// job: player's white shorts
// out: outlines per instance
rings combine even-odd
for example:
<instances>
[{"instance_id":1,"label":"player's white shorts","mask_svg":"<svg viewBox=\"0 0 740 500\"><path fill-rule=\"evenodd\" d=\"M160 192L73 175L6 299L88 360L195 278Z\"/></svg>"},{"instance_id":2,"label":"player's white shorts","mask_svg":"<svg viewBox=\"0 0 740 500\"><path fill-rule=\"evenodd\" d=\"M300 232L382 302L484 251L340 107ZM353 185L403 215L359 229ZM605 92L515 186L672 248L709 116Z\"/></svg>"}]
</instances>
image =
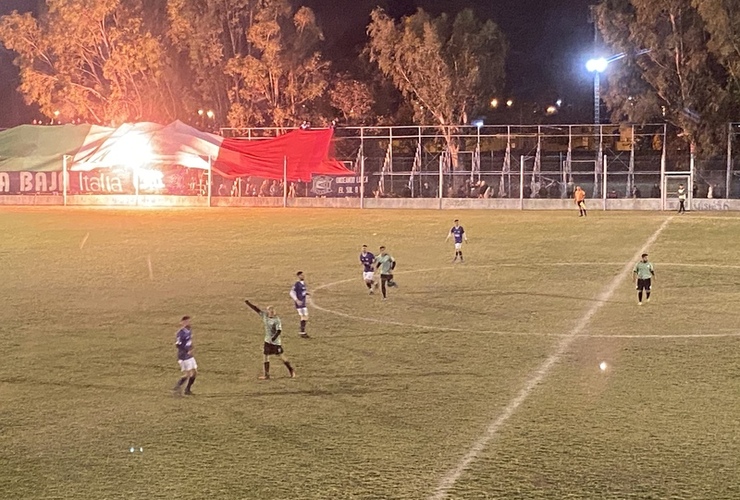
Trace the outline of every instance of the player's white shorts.
<instances>
[{"instance_id":1,"label":"player's white shorts","mask_svg":"<svg viewBox=\"0 0 740 500\"><path fill-rule=\"evenodd\" d=\"M462 243L457 243L456 241L455 245L455 249L457 250L460 250L462 246Z\"/></svg>"},{"instance_id":2,"label":"player's white shorts","mask_svg":"<svg viewBox=\"0 0 740 500\"><path fill-rule=\"evenodd\" d=\"M182 372L186 372L191 370L195 370L197 369L197 365L196 361L194 357L192 357L186 360L178 360L178 362L180 366Z\"/></svg>"},{"instance_id":3,"label":"player's white shorts","mask_svg":"<svg viewBox=\"0 0 740 500\"><path fill-rule=\"evenodd\" d=\"M374 272L363 272L363 280L366 281L372 281L374 278Z\"/></svg>"},{"instance_id":4,"label":"player's white shorts","mask_svg":"<svg viewBox=\"0 0 740 500\"><path fill-rule=\"evenodd\" d=\"M304 308L296 308L297 313L301 316L304 317L308 317L308 308L306 307L302 307Z\"/></svg>"}]
</instances>

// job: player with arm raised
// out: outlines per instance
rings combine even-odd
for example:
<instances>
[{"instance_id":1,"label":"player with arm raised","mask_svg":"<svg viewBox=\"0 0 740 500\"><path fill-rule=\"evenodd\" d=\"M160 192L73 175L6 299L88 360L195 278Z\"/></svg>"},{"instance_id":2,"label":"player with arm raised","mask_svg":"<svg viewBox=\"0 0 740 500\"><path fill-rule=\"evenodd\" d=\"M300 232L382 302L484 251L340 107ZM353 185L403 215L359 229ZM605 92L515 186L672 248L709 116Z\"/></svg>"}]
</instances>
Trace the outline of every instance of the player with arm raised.
<instances>
[{"instance_id":1,"label":"player with arm raised","mask_svg":"<svg viewBox=\"0 0 740 500\"><path fill-rule=\"evenodd\" d=\"M647 252L641 255L641 260L637 262L633 270L633 281L635 282L638 293L638 304L640 307L643 303L643 291L645 292L646 298L646 302L650 301L652 281L655 279L655 273L653 264L649 262Z\"/></svg>"},{"instance_id":2,"label":"player with arm raised","mask_svg":"<svg viewBox=\"0 0 740 500\"><path fill-rule=\"evenodd\" d=\"M308 319L308 314L307 301L309 294L305 281L304 275L302 271L298 271L296 274L297 278L298 278L291 289L290 294L300 318L300 337L306 339L310 338L306 332L306 326Z\"/></svg>"},{"instance_id":3,"label":"player with arm raised","mask_svg":"<svg viewBox=\"0 0 740 500\"><path fill-rule=\"evenodd\" d=\"M466 236L464 228L459 224L459 220L455 218L453 226L449 232L444 242L448 241L451 236L454 237L455 247L455 256L452 262L455 263L459 256L460 262L464 262L463 255L461 250L463 241L468 242L467 236Z\"/></svg>"},{"instance_id":4,"label":"player with arm raised","mask_svg":"<svg viewBox=\"0 0 740 500\"><path fill-rule=\"evenodd\" d=\"M372 288L377 287L377 285L374 280L374 271L373 267L375 260L375 256L367 250L367 245L362 245L362 249L359 260L363 269L363 279L371 295L374 293Z\"/></svg>"},{"instance_id":5,"label":"player with arm raised","mask_svg":"<svg viewBox=\"0 0 740 500\"><path fill-rule=\"evenodd\" d=\"M262 380L270 380L270 356L278 356L283 362L287 368L291 378L296 378L296 372L285 355L282 345L281 336L282 330L280 318L277 316L273 307L269 306L263 311L246 299L245 304L258 314L259 314L264 324L265 334L263 349L264 361L264 375L259 377Z\"/></svg>"}]
</instances>

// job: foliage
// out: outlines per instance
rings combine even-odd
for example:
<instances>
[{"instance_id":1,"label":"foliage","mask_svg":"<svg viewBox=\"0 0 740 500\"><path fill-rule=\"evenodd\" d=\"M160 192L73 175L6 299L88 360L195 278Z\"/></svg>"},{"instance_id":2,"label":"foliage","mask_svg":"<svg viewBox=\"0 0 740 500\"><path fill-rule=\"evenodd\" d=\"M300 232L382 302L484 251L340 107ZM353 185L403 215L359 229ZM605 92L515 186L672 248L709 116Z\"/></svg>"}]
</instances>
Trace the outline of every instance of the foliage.
<instances>
[{"instance_id":1,"label":"foliage","mask_svg":"<svg viewBox=\"0 0 740 500\"><path fill-rule=\"evenodd\" d=\"M229 120L232 126L264 125L271 124L278 127L295 126L306 120L310 121L320 118L314 108L327 89L329 63L323 59L320 50L323 35L312 10L304 6L295 11L287 0L263 0L255 12L247 36L250 51L236 55L226 63L225 73L235 79L235 86L229 91L232 104L229 114Z\"/></svg>"},{"instance_id":2,"label":"foliage","mask_svg":"<svg viewBox=\"0 0 740 500\"><path fill-rule=\"evenodd\" d=\"M374 100L373 90L367 83L352 78L348 75L344 74L336 78L329 92L330 102L332 107L340 112L344 123L353 125L365 123L372 115Z\"/></svg>"},{"instance_id":3,"label":"foliage","mask_svg":"<svg viewBox=\"0 0 740 500\"><path fill-rule=\"evenodd\" d=\"M444 13L435 19L421 9L413 15L404 18L398 23L389 17L380 7L371 13L371 22L368 28L370 58L412 104L416 120L422 123L431 121L441 126L455 165L458 146L454 138L454 126L468 123L468 117L481 109L500 87L503 81L507 46L503 33L493 21L480 22L471 9L465 9L453 18Z\"/></svg>"},{"instance_id":4,"label":"foliage","mask_svg":"<svg viewBox=\"0 0 740 500\"><path fill-rule=\"evenodd\" d=\"M14 13L0 20L0 41L9 49L18 53L15 62L19 67L21 81L20 90L27 103L36 103L45 115L53 118L57 113L65 119L78 119L100 123L142 120L166 120L175 116L177 109L172 103L170 88L163 80L166 57L161 43L143 27L144 4L139 0L47 0L44 12L37 19L28 14Z\"/></svg>"},{"instance_id":5,"label":"foliage","mask_svg":"<svg viewBox=\"0 0 740 500\"><path fill-rule=\"evenodd\" d=\"M610 66L608 76L610 84L604 96L615 121L647 122L662 118L679 129L689 144L699 152L711 153L722 142L721 137L730 111L733 107L728 90L727 73L713 51L703 18L692 5L691 0L605 0L594 8L595 19L606 44L617 54L624 54L625 58Z\"/></svg>"}]
</instances>

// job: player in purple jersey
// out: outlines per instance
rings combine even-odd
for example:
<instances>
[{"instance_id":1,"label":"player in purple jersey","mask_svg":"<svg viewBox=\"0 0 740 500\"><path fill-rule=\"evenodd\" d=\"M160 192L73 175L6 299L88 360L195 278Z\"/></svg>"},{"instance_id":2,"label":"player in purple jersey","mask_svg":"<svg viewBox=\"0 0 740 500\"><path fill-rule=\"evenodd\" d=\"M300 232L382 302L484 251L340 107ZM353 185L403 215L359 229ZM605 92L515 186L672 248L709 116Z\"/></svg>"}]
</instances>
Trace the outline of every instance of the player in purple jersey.
<instances>
[{"instance_id":1,"label":"player in purple jersey","mask_svg":"<svg viewBox=\"0 0 740 500\"><path fill-rule=\"evenodd\" d=\"M197 364L192 353L193 349L192 332L189 316L184 316L181 320L180 324L181 328L177 332L175 345L178 351L178 363L182 372L182 376L176 385L173 389L174 395L181 395L181 387L187 382L184 395L192 395L191 389L196 379L197 373Z\"/></svg>"},{"instance_id":2,"label":"player in purple jersey","mask_svg":"<svg viewBox=\"0 0 740 500\"><path fill-rule=\"evenodd\" d=\"M298 279L293 286L290 292L290 296L294 302L295 307L300 317L300 337L306 339L310 338L306 332L306 326L308 319L307 301L309 294L305 283L305 279L302 271L298 271L296 275Z\"/></svg>"},{"instance_id":3,"label":"player in purple jersey","mask_svg":"<svg viewBox=\"0 0 740 500\"><path fill-rule=\"evenodd\" d=\"M361 264L363 268L363 279L371 295L374 293L372 288L376 288L377 284L374 280L374 271L373 266L375 262L375 255L367 250L367 245L362 245L362 251L359 258Z\"/></svg>"},{"instance_id":4,"label":"player in purple jersey","mask_svg":"<svg viewBox=\"0 0 740 500\"><path fill-rule=\"evenodd\" d=\"M464 228L459 224L459 219L454 219L454 225L449 232L445 241L446 241L452 236L454 237L455 247L455 256L452 262L456 262L459 256L461 262L463 262L463 257L461 249L463 241L468 242L467 236L466 236Z\"/></svg>"}]
</instances>

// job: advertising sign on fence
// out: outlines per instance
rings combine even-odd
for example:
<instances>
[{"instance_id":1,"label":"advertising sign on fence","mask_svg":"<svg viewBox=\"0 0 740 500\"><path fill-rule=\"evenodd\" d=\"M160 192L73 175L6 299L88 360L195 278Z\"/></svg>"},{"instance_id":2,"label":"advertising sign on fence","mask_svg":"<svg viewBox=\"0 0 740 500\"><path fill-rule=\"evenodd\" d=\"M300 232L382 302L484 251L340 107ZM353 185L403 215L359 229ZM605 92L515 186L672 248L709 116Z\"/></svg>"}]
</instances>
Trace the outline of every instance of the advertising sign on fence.
<instances>
[{"instance_id":1,"label":"advertising sign on fence","mask_svg":"<svg viewBox=\"0 0 740 500\"><path fill-rule=\"evenodd\" d=\"M361 176L340 176L318 175L312 175L311 195L315 197L360 197ZM363 180L367 183L367 177Z\"/></svg>"}]
</instances>

